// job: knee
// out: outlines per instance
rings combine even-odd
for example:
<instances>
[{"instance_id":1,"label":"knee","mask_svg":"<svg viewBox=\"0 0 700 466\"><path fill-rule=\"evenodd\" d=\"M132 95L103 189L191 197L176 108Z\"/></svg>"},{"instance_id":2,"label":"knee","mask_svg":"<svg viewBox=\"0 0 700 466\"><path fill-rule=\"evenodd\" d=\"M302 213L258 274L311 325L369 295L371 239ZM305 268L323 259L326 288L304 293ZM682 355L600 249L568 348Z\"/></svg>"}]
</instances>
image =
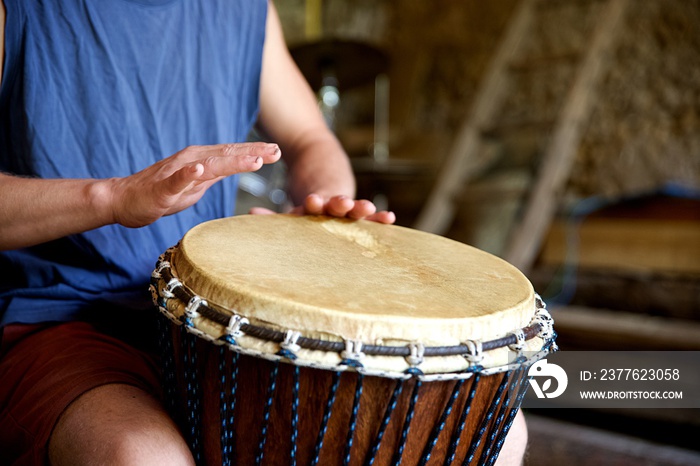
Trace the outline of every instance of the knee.
<instances>
[{"instance_id":1,"label":"knee","mask_svg":"<svg viewBox=\"0 0 700 466\"><path fill-rule=\"evenodd\" d=\"M69 465L74 466L96 464L135 465L167 464L178 465L193 465L194 461L185 442L175 424L155 398L138 388L127 385L114 384L97 387L83 394L69 406L56 424L48 445L50 463L55 466Z\"/></svg>"},{"instance_id":2,"label":"knee","mask_svg":"<svg viewBox=\"0 0 700 466\"><path fill-rule=\"evenodd\" d=\"M150 424L115 430L113 436L108 440L103 452L104 458L108 460L105 464L111 464L123 466L129 466L163 464L182 466L194 465L194 460L184 440L178 433L154 424Z\"/></svg>"}]
</instances>

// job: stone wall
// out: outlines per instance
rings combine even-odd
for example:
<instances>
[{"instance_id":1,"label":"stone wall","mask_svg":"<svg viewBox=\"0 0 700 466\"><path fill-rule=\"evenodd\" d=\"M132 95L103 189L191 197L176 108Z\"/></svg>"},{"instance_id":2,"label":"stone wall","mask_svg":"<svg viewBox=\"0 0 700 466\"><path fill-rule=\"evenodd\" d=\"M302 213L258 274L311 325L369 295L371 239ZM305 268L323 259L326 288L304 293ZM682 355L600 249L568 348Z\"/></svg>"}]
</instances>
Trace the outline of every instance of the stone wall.
<instances>
[{"instance_id":1,"label":"stone wall","mask_svg":"<svg viewBox=\"0 0 700 466\"><path fill-rule=\"evenodd\" d=\"M625 26L619 37L614 66L607 74L589 126L579 151L569 186L570 190L579 196L601 195L611 197L623 196L656 189L670 182L700 189L700 0L646 0L641 2L634 2L627 15Z\"/></svg>"}]
</instances>

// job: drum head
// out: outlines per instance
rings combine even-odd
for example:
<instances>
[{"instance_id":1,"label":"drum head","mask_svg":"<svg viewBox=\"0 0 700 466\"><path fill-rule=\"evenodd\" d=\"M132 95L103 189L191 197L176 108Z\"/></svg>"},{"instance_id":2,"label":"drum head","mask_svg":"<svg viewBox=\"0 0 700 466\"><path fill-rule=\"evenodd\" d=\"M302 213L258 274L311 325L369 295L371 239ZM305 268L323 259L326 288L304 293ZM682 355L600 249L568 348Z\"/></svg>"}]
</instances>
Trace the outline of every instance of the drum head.
<instances>
[{"instance_id":1,"label":"drum head","mask_svg":"<svg viewBox=\"0 0 700 466\"><path fill-rule=\"evenodd\" d=\"M366 344L401 344L419 342L427 346L459 345L466 340L488 340L502 337L512 330L524 327L531 321L535 309L533 288L523 274L503 260L464 244L431 234L397 226L312 216L266 215L262 216L240 216L203 223L189 231L172 253L173 274L193 293L207 300L210 305L248 318L250 322L284 330L293 330L311 338L360 341Z\"/></svg>"}]
</instances>

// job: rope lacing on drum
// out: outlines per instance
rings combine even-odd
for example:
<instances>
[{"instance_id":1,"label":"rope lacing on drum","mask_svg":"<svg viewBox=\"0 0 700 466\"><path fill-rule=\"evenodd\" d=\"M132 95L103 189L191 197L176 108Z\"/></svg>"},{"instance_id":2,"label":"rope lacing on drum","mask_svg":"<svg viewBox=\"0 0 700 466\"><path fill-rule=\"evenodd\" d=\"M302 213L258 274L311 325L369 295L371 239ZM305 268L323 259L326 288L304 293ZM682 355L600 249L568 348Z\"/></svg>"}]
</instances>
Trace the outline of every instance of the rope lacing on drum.
<instances>
[{"instance_id":1,"label":"rope lacing on drum","mask_svg":"<svg viewBox=\"0 0 700 466\"><path fill-rule=\"evenodd\" d=\"M539 337L546 341L550 340L554 336L553 324L553 320L549 312L547 311L545 303L538 294L535 295L536 311L529 325L534 325L536 324L540 326L540 331L538 334Z\"/></svg>"},{"instance_id":2,"label":"rope lacing on drum","mask_svg":"<svg viewBox=\"0 0 700 466\"><path fill-rule=\"evenodd\" d=\"M352 448L354 441L354 434L356 430L356 427L363 387L364 375L358 371L353 402L347 437L343 464L346 465L350 464ZM355 363L362 365L357 361L351 361Z\"/></svg>"},{"instance_id":3,"label":"rope lacing on drum","mask_svg":"<svg viewBox=\"0 0 700 466\"><path fill-rule=\"evenodd\" d=\"M277 378L279 370L279 361L273 361L269 379L270 380L268 389L266 402L264 408L263 421L255 464L259 466L262 462L264 455L264 449L267 438L271 408L272 406L277 385Z\"/></svg>"},{"instance_id":4,"label":"rope lacing on drum","mask_svg":"<svg viewBox=\"0 0 700 466\"><path fill-rule=\"evenodd\" d=\"M511 408L511 394L515 393L517 398L518 391L516 387L521 386L522 376L524 372L522 366L514 371L508 372L509 377L504 377L504 382L510 379L510 386L505 391L505 397L503 403L499 403L500 407L494 422L489 431L487 436L487 440L482 451L479 464L488 464L491 459L489 456L493 450L493 446L499 433L499 428L506 417L506 412L510 410L508 418L511 421L506 423L508 429L517 411Z\"/></svg>"},{"instance_id":5,"label":"rope lacing on drum","mask_svg":"<svg viewBox=\"0 0 700 466\"><path fill-rule=\"evenodd\" d=\"M167 299L170 299L174 297L173 291L176 287L181 286L180 282L174 278L169 281L165 288L159 292L158 287L158 280L160 278L152 278L149 288L154 305L158 308L159 312L169 319L172 322L177 325L182 325L182 322L167 309ZM169 270L169 262L167 267L157 267L159 277L161 272L164 268Z\"/></svg>"},{"instance_id":6,"label":"rope lacing on drum","mask_svg":"<svg viewBox=\"0 0 700 466\"><path fill-rule=\"evenodd\" d=\"M509 370L504 377L495 394L491 404L486 414L483 418L480 426L471 444L464 464L471 464L475 454L491 421L492 420L498 406L500 405L503 394L508 384L509 377L511 373Z\"/></svg>"},{"instance_id":7,"label":"rope lacing on drum","mask_svg":"<svg viewBox=\"0 0 700 466\"><path fill-rule=\"evenodd\" d=\"M428 442L423 451L419 466L425 466L431 458L432 452L438 440L440 433L444 430L447 420L453 409L454 404L459 396L460 390L464 382L464 379L456 381L449 399L438 422L434 427Z\"/></svg>"},{"instance_id":8,"label":"rope lacing on drum","mask_svg":"<svg viewBox=\"0 0 700 466\"><path fill-rule=\"evenodd\" d=\"M201 296L194 295L189 301L185 308L185 314L184 312L185 319L185 323L189 326L194 326L194 319L201 317L197 309L201 306L206 306L208 305L207 301L200 297Z\"/></svg>"},{"instance_id":9,"label":"rope lacing on drum","mask_svg":"<svg viewBox=\"0 0 700 466\"><path fill-rule=\"evenodd\" d=\"M461 439L462 433L465 427L468 416L471 410L473 400L474 400L481 376L481 373L476 373L472 379L471 386L461 414L457 424L457 428L453 432L444 464L452 464L453 461L456 454L456 451Z\"/></svg>"},{"instance_id":10,"label":"rope lacing on drum","mask_svg":"<svg viewBox=\"0 0 700 466\"><path fill-rule=\"evenodd\" d=\"M518 353L521 353L525 346L525 335L522 329L515 329L511 331L510 330L509 335L513 335L516 339L515 343L508 345L509 349Z\"/></svg>"},{"instance_id":11,"label":"rope lacing on drum","mask_svg":"<svg viewBox=\"0 0 700 466\"><path fill-rule=\"evenodd\" d=\"M362 351L363 343L358 340L345 340L345 349L339 354L342 359L340 364L356 368L362 368L363 366L361 360L367 356Z\"/></svg>"},{"instance_id":12,"label":"rope lacing on drum","mask_svg":"<svg viewBox=\"0 0 700 466\"><path fill-rule=\"evenodd\" d=\"M350 460L351 451L354 439L354 433L359 409L360 399L363 388L363 381L364 377L362 373L358 372L352 411L350 421L344 457L344 465L349 464ZM365 368L361 361L366 355L362 352L363 342L356 340L345 340L345 348L340 354L342 359L339 365L351 367L357 369Z\"/></svg>"},{"instance_id":13,"label":"rope lacing on drum","mask_svg":"<svg viewBox=\"0 0 700 466\"><path fill-rule=\"evenodd\" d=\"M239 360L240 354L234 351L230 351L223 346L220 346L219 359L220 397L220 410L221 430L220 441L222 460L221 462L222 466L232 466L234 459L234 446L236 435L235 425L236 403L238 387ZM228 355L230 355L230 362L228 362Z\"/></svg>"},{"instance_id":14,"label":"rope lacing on drum","mask_svg":"<svg viewBox=\"0 0 700 466\"><path fill-rule=\"evenodd\" d=\"M165 307L165 300L161 298L159 293L157 287L156 283L151 283L149 286L149 292L151 296L151 299L154 305L160 309L160 308Z\"/></svg>"},{"instance_id":15,"label":"rope lacing on drum","mask_svg":"<svg viewBox=\"0 0 700 466\"><path fill-rule=\"evenodd\" d=\"M405 372L412 375L415 383L410 400L408 410L402 431L398 448L395 453L393 460L393 465L400 465L405 448L411 424L415 414L415 408L418 398L418 393L422 384L420 377L424 373L419 369L415 367L409 367Z\"/></svg>"},{"instance_id":16,"label":"rope lacing on drum","mask_svg":"<svg viewBox=\"0 0 700 466\"><path fill-rule=\"evenodd\" d=\"M521 404L529 385L523 381L527 375L527 367L521 366L515 372L516 376L514 377L505 401L500 411L508 410L508 414L502 429L499 431L495 427L499 425L504 416L499 415L499 419L497 419L496 423L490 436L489 449L494 454L483 464L493 465L497 458L507 434L511 427L515 417ZM510 399L510 394L516 392L516 400L513 404ZM484 453L481 457L484 458Z\"/></svg>"},{"instance_id":17,"label":"rope lacing on drum","mask_svg":"<svg viewBox=\"0 0 700 466\"><path fill-rule=\"evenodd\" d=\"M321 449L322 449L330 417L331 417L333 407L335 403L337 391L339 385L341 372L335 370L333 377L332 385L331 385L324 412L315 447L314 453L314 457L311 463L312 466L316 466L319 462Z\"/></svg>"},{"instance_id":18,"label":"rope lacing on drum","mask_svg":"<svg viewBox=\"0 0 700 466\"><path fill-rule=\"evenodd\" d=\"M244 335L244 333L241 329L241 326L249 323L248 319L244 317L235 314L230 316L230 318L225 330L225 334L221 338L231 345L237 345L236 339Z\"/></svg>"},{"instance_id":19,"label":"rope lacing on drum","mask_svg":"<svg viewBox=\"0 0 700 466\"><path fill-rule=\"evenodd\" d=\"M300 332L291 330L287 330L284 341L280 345L280 349L277 354L290 360L294 361L297 357L296 353L302 348L297 344L298 339L300 338L301 334Z\"/></svg>"},{"instance_id":20,"label":"rope lacing on drum","mask_svg":"<svg viewBox=\"0 0 700 466\"><path fill-rule=\"evenodd\" d=\"M365 463L368 466L372 466L376 458L376 455L381 445L382 439L390 421L397 404L398 398L403 388L404 380L397 380L393 393L385 411L380 427L370 451L369 457Z\"/></svg>"},{"instance_id":21,"label":"rope lacing on drum","mask_svg":"<svg viewBox=\"0 0 700 466\"><path fill-rule=\"evenodd\" d=\"M196 342L197 337L185 331L185 327L181 327L181 338L185 344L184 357L184 373L186 385L186 398L189 442L196 462L199 463L201 458L201 418L200 383L199 368L197 360Z\"/></svg>"},{"instance_id":22,"label":"rope lacing on drum","mask_svg":"<svg viewBox=\"0 0 700 466\"><path fill-rule=\"evenodd\" d=\"M176 278L172 277L161 291L161 295L166 299L171 299L175 297L174 290L179 287L182 287L182 283Z\"/></svg>"},{"instance_id":23,"label":"rope lacing on drum","mask_svg":"<svg viewBox=\"0 0 700 466\"><path fill-rule=\"evenodd\" d=\"M164 253L159 257L159 261L157 263L156 270L155 268L151 275L152 280L158 281L157 280L161 279L162 275L161 275L164 269L170 269L171 265L169 261L165 260Z\"/></svg>"},{"instance_id":24,"label":"rope lacing on drum","mask_svg":"<svg viewBox=\"0 0 700 466\"><path fill-rule=\"evenodd\" d=\"M416 367L423 363L424 359L425 350L425 346L421 343L412 343L408 345L409 349L409 355L405 358L408 364L412 367Z\"/></svg>"},{"instance_id":25,"label":"rope lacing on drum","mask_svg":"<svg viewBox=\"0 0 700 466\"><path fill-rule=\"evenodd\" d=\"M481 367L480 364L484 359L483 350L483 345L482 341L478 340L466 340L463 344L468 348L468 352L463 355L468 360L470 364L470 368Z\"/></svg>"}]
</instances>

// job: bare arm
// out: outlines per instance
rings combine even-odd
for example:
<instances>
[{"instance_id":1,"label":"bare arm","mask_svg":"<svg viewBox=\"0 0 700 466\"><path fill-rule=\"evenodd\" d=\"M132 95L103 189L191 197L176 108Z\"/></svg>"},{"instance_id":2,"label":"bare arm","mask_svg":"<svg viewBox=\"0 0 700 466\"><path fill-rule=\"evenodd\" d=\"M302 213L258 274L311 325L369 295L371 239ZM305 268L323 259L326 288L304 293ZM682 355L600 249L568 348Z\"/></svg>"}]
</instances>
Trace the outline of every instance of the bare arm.
<instances>
[{"instance_id":1,"label":"bare arm","mask_svg":"<svg viewBox=\"0 0 700 466\"><path fill-rule=\"evenodd\" d=\"M97 180L48 180L21 178L0 173L0 250L11 249L36 244L61 237L65 235L95 228L110 223L107 205L108 192L104 183Z\"/></svg>"},{"instance_id":2,"label":"bare arm","mask_svg":"<svg viewBox=\"0 0 700 466\"><path fill-rule=\"evenodd\" d=\"M316 99L301 73L293 61L286 47L277 14L272 2L270 1L263 59L260 122L266 133L279 143L291 173L290 193L295 203L299 204L310 190L325 195L343 194L350 197L355 196L355 187L354 178L347 157L334 135L329 131L317 107Z\"/></svg>"},{"instance_id":3,"label":"bare arm","mask_svg":"<svg viewBox=\"0 0 700 466\"><path fill-rule=\"evenodd\" d=\"M353 201L355 194L355 180L348 158L334 134L328 128L318 108L315 96L287 50L278 16L273 4L269 1L269 8L262 68L260 123L264 131L280 144L282 155L290 170L290 194L295 205L302 206L307 213L320 213L357 218L366 217L386 223L394 223L394 214L387 212L375 213L376 209L370 201Z\"/></svg>"},{"instance_id":4,"label":"bare arm","mask_svg":"<svg viewBox=\"0 0 700 466\"><path fill-rule=\"evenodd\" d=\"M280 151L275 144L252 143L189 147L133 175L121 178L99 179L33 179L0 174L0 250L30 246L113 223L131 227L145 226L164 216L178 212L196 203L211 185L232 174L259 169L265 163L273 163L279 159Z\"/></svg>"}]
</instances>

